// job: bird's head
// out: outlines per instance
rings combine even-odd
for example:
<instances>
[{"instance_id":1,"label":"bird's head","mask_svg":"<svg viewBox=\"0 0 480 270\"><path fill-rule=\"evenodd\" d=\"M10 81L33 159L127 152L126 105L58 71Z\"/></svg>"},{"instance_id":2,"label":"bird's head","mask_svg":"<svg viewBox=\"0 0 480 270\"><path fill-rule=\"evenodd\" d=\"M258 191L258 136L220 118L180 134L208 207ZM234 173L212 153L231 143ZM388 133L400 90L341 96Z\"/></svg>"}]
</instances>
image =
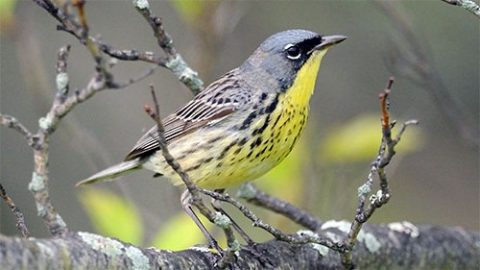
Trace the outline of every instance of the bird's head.
<instances>
[{"instance_id":1,"label":"bird's head","mask_svg":"<svg viewBox=\"0 0 480 270\"><path fill-rule=\"evenodd\" d=\"M321 35L311 31L296 29L298 30L289 30L277 33L271 36L265 40L247 60L243 65L244 69L253 69L264 72L269 77L277 81L280 87L279 91L285 91L290 88L299 74L304 73L310 74L315 79L321 61L327 50L332 46L341 42L348 37L341 35Z\"/></svg>"}]
</instances>

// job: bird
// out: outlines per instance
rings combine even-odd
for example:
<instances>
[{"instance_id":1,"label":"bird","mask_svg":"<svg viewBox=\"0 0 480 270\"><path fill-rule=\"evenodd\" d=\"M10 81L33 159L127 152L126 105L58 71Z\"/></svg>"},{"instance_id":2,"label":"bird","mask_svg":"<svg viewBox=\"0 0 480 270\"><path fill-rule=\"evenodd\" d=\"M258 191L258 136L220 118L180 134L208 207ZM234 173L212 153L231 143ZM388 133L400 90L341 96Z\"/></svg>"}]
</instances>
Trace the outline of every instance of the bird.
<instances>
[{"instance_id":1,"label":"bird","mask_svg":"<svg viewBox=\"0 0 480 270\"><path fill-rule=\"evenodd\" d=\"M269 37L238 67L230 71L206 87L189 102L161 121L164 128L164 136L170 153L190 179L198 187L222 192L227 188L259 177L278 165L292 150L306 124L309 111L309 102L314 91L319 68L323 58L328 49L346 39L344 35L322 35L308 30L296 29L276 33ZM165 176L178 186L184 185L181 176L168 164L163 155L159 140L157 124L141 137L126 156L124 161L99 172L76 184L80 186L101 181L109 181L129 172L143 168L155 172L154 176ZM192 196L187 188L181 195L182 208L190 216L208 240L210 246L222 252L218 244L202 223L192 209ZM242 229L218 206L212 205L215 209L229 218L233 226L249 244L254 243Z\"/></svg>"},{"instance_id":2,"label":"bird","mask_svg":"<svg viewBox=\"0 0 480 270\"><path fill-rule=\"evenodd\" d=\"M314 90L319 68L323 58L328 49L346 39L344 35L321 35L311 31L300 29L279 32L269 37L238 67L230 71L206 87L189 102L162 120L168 150L186 172L193 183L200 187L208 189L224 189L259 177L278 165L292 150L306 124L309 111L309 102ZM154 172L156 176L162 175L170 179L174 185L183 185L181 178L166 162L159 145L157 127L154 126L140 138L122 162L99 172L77 183L78 186L104 181L113 180L126 173L143 168Z\"/></svg>"}]
</instances>

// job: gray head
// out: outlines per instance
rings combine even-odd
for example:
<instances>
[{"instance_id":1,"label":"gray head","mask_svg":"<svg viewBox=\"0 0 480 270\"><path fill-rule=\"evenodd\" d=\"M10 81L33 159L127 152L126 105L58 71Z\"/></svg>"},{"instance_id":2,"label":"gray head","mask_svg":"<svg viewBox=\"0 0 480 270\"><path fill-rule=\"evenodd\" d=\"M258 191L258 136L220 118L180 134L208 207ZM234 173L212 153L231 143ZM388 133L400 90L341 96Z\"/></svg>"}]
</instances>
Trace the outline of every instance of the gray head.
<instances>
[{"instance_id":1,"label":"gray head","mask_svg":"<svg viewBox=\"0 0 480 270\"><path fill-rule=\"evenodd\" d=\"M258 68L267 73L278 82L282 91L288 88L293 82L297 73L300 69L310 58L315 51L321 51L346 39L346 37L338 35L330 36L323 36L317 33L311 31L298 29L280 32L275 34L266 39L246 61L241 68L245 70L253 68L258 70Z\"/></svg>"}]
</instances>

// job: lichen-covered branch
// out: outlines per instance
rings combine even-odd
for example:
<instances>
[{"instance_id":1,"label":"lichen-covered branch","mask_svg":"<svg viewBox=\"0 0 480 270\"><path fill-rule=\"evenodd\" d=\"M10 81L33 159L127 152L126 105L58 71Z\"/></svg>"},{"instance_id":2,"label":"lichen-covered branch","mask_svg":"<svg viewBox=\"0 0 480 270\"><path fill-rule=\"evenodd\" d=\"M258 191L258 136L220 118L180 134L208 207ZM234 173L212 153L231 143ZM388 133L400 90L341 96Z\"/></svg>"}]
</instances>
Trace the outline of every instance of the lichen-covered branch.
<instances>
[{"instance_id":1,"label":"lichen-covered branch","mask_svg":"<svg viewBox=\"0 0 480 270\"><path fill-rule=\"evenodd\" d=\"M479 18L480 18L480 7L475 1L471 0L441 0L444 2L452 5L459 6L470 12Z\"/></svg>"},{"instance_id":2,"label":"lichen-covered branch","mask_svg":"<svg viewBox=\"0 0 480 270\"><path fill-rule=\"evenodd\" d=\"M213 269L220 258L217 253L206 248L196 247L181 251L174 252L152 248L141 248L113 239L89 233L79 232L69 232L62 238L40 239L24 239L0 235L0 270L26 269L34 265L40 269L209 269ZM480 263L480 233L461 229L435 226L415 226L409 223L403 222L389 224L385 226L365 225L359 236L359 243L353 251L356 265L359 269L475 269ZM268 261L270 267L276 269L337 269L342 267L338 253L331 251L327 248L314 244L297 245L279 241L272 241L256 245L255 249L264 256L261 262L259 257L251 256L249 249L241 249L236 260L230 265L231 269L265 269L264 261ZM334 238L340 238L348 230L349 222L326 221L319 232Z\"/></svg>"},{"instance_id":3,"label":"lichen-covered branch","mask_svg":"<svg viewBox=\"0 0 480 270\"><path fill-rule=\"evenodd\" d=\"M0 124L11 128L19 132L26 138L29 145L33 148L34 168L31 180L28 187L34 198L38 214L44 221L51 234L55 236L63 236L68 232L67 225L55 208L50 200L48 184L49 178L48 164L49 160L49 137L55 130L60 121L64 117L78 104L88 99L101 90L112 88L116 89L124 87L136 82L152 73L152 68L144 75L120 83L114 82L109 66L102 52L93 38L89 36L89 29L84 8L85 1L81 0L69 1L57 1L53 2L49 0L33 0L40 6L46 10L61 23L62 29L77 37L87 48L95 61L95 72L86 87L71 93L67 68L67 62L70 46L65 46L59 49L56 68L56 95L51 107L47 114L39 119L37 133L32 133L14 117L0 114Z\"/></svg>"},{"instance_id":4,"label":"lichen-covered branch","mask_svg":"<svg viewBox=\"0 0 480 270\"><path fill-rule=\"evenodd\" d=\"M365 183L358 188L358 203L354 219L351 223L347 238L344 240L345 250L341 255L343 264L346 269L354 269L352 250L355 245L359 240L362 227L371 217L377 209L388 203L391 196L387 175L385 169L397 152L395 148L400 141L402 135L408 125L417 124L417 120L411 120L404 123L396 138L392 138L392 131L396 122L391 120L389 109L389 97L394 80L394 78L390 77L384 90L379 95L381 116L382 138L376 159L373 161ZM379 181L379 189L376 193L371 194L375 174Z\"/></svg>"},{"instance_id":5,"label":"lichen-covered branch","mask_svg":"<svg viewBox=\"0 0 480 270\"><path fill-rule=\"evenodd\" d=\"M145 19L152 29L159 45L167 57L161 57L150 51L141 51L134 49L116 49L111 45L103 41L98 37L94 37L89 34L89 28L84 8L85 0L65 1L37 0L32 0L38 5L44 9L57 20L61 24L56 28L71 34L87 47L97 64L97 70L103 74L110 88L117 88L110 73L108 71L105 58L101 54L103 53L119 60L128 61L141 61L155 64L168 69L177 76L178 80L183 83L196 95L203 87L203 82L199 77L197 72L193 70L176 50L173 44L172 38L164 28L161 18L154 15L150 8L148 0L137 0L133 1L134 6ZM75 7L77 12L72 11Z\"/></svg>"},{"instance_id":6,"label":"lichen-covered branch","mask_svg":"<svg viewBox=\"0 0 480 270\"><path fill-rule=\"evenodd\" d=\"M189 67L187 63L183 59L180 54L178 54L175 47L174 47L172 38L164 28L162 20L151 12L148 0L134 0L133 3L138 12L142 15L149 24L153 31L159 45L166 54L166 61L158 63L170 70L177 76L178 80L185 84L195 95L203 89L203 81L198 77L198 73Z\"/></svg>"}]
</instances>

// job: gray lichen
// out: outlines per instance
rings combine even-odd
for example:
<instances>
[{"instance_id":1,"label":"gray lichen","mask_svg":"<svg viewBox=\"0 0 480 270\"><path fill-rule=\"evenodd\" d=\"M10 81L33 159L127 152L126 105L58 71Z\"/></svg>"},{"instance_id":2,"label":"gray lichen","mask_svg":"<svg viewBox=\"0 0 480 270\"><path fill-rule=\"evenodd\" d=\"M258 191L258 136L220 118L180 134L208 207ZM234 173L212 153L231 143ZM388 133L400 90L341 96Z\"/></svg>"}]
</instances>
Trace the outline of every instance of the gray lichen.
<instances>
[{"instance_id":1,"label":"gray lichen","mask_svg":"<svg viewBox=\"0 0 480 270\"><path fill-rule=\"evenodd\" d=\"M218 226L224 229L225 229L232 225L232 223L229 217L219 212L216 212L215 215L214 219L214 223Z\"/></svg>"},{"instance_id":2,"label":"gray lichen","mask_svg":"<svg viewBox=\"0 0 480 270\"><path fill-rule=\"evenodd\" d=\"M371 186L367 183L366 183L362 185L358 188L357 193L358 193L358 197L363 196L364 196L368 195L371 191Z\"/></svg>"},{"instance_id":3,"label":"gray lichen","mask_svg":"<svg viewBox=\"0 0 480 270\"><path fill-rule=\"evenodd\" d=\"M148 9L150 8L148 0L134 0L133 2L134 6L138 8L139 9L143 10L144 9Z\"/></svg>"},{"instance_id":4,"label":"gray lichen","mask_svg":"<svg viewBox=\"0 0 480 270\"><path fill-rule=\"evenodd\" d=\"M99 236L99 235L92 234L87 232L78 232L78 234L81 238L83 242L84 242L88 245L93 249L103 253L109 257L113 257L120 256L124 247L122 243L116 240Z\"/></svg>"},{"instance_id":5,"label":"gray lichen","mask_svg":"<svg viewBox=\"0 0 480 270\"><path fill-rule=\"evenodd\" d=\"M252 185L248 183L244 184L238 189L236 196L242 198L247 200L255 197L256 192Z\"/></svg>"},{"instance_id":6,"label":"gray lichen","mask_svg":"<svg viewBox=\"0 0 480 270\"><path fill-rule=\"evenodd\" d=\"M331 220L326 222L321 226L321 230L325 230L331 228L335 228L345 233L348 233L350 230L351 224L348 222L343 220L341 221Z\"/></svg>"},{"instance_id":7,"label":"gray lichen","mask_svg":"<svg viewBox=\"0 0 480 270\"><path fill-rule=\"evenodd\" d=\"M388 228L393 231L411 235L410 236L410 237L415 238L419 236L419 231L418 227L417 227L411 223L406 221L401 221L403 222L397 222L388 224Z\"/></svg>"},{"instance_id":8,"label":"gray lichen","mask_svg":"<svg viewBox=\"0 0 480 270\"><path fill-rule=\"evenodd\" d=\"M32 173L32 178L28 186L29 190L32 192L38 192L44 189L45 189L45 180L44 176L39 175L35 172Z\"/></svg>"},{"instance_id":9,"label":"gray lichen","mask_svg":"<svg viewBox=\"0 0 480 270\"><path fill-rule=\"evenodd\" d=\"M191 69L178 53L174 58L168 61L165 65L168 69L172 71L179 79L190 87L195 93L201 90L203 86L203 82L199 78L197 72Z\"/></svg>"},{"instance_id":10,"label":"gray lichen","mask_svg":"<svg viewBox=\"0 0 480 270\"><path fill-rule=\"evenodd\" d=\"M150 269L150 262L147 256L146 257L140 249L133 246L129 246L126 250L126 254L131 260L133 265L133 269L138 270L143 270Z\"/></svg>"},{"instance_id":11,"label":"gray lichen","mask_svg":"<svg viewBox=\"0 0 480 270\"><path fill-rule=\"evenodd\" d=\"M368 250L369 251L372 253L378 252L381 247L381 243L378 240L373 234L360 231L359 235L358 236L358 240L359 242L363 242Z\"/></svg>"},{"instance_id":12,"label":"gray lichen","mask_svg":"<svg viewBox=\"0 0 480 270\"><path fill-rule=\"evenodd\" d=\"M40 128L44 130L47 130L51 128L52 124L52 119L47 117L41 117L38 122Z\"/></svg>"},{"instance_id":13,"label":"gray lichen","mask_svg":"<svg viewBox=\"0 0 480 270\"><path fill-rule=\"evenodd\" d=\"M59 73L58 73L56 77L56 83L57 91L62 94L64 94L66 93L66 89L69 82L69 78L67 73L63 72Z\"/></svg>"}]
</instances>

